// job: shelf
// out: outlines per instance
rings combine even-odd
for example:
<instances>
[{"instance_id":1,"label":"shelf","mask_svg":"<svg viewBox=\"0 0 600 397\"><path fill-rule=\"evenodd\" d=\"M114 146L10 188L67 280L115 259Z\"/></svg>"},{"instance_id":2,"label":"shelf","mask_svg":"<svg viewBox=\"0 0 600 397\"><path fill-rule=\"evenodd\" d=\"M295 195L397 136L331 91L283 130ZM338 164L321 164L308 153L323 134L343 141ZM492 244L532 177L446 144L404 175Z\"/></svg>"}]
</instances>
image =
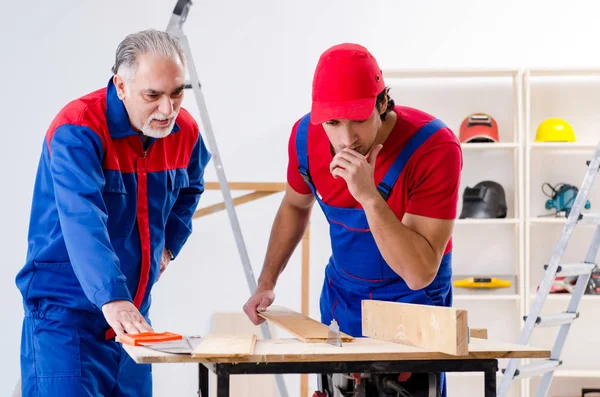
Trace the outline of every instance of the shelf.
<instances>
[{"instance_id":1,"label":"shelf","mask_svg":"<svg viewBox=\"0 0 600 397\"><path fill-rule=\"evenodd\" d=\"M462 294L454 293L453 298L454 300L465 301L517 301L520 299L520 295L515 294L509 295L503 295L497 294L499 295L488 294L484 295L472 294Z\"/></svg>"},{"instance_id":2,"label":"shelf","mask_svg":"<svg viewBox=\"0 0 600 397\"><path fill-rule=\"evenodd\" d=\"M519 219L511 218L502 218L498 219L494 218L490 219L473 219L469 218L467 219L456 219L455 222L456 225L487 225L510 224L517 224L521 221Z\"/></svg>"},{"instance_id":3,"label":"shelf","mask_svg":"<svg viewBox=\"0 0 600 397\"><path fill-rule=\"evenodd\" d=\"M571 298L572 295L569 293L565 293L561 294L549 294L546 301L559 302L568 302ZM595 302L600 302L600 295L585 295L582 297L582 301ZM535 299L536 295L533 293L530 297L531 300ZM537 286L534 288L533 289L537 288Z\"/></svg>"},{"instance_id":4,"label":"shelf","mask_svg":"<svg viewBox=\"0 0 600 397\"><path fill-rule=\"evenodd\" d=\"M558 217L548 216L550 217L531 218L529 219L530 223L535 224L565 224L566 222L566 218L562 217Z\"/></svg>"},{"instance_id":5,"label":"shelf","mask_svg":"<svg viewBox=\"0 0 600 397\"><path fill-rule=\"evenodd\" d=\"M564 142L532 142L528 145L533 149L561 150L589 150L593 151L597 146L597 142L596 144L592 143Z\"/></svg>"},{"instance_id":6,"label":"shelf","mask_svg":"<svg viewBox=\"0 0 600 397\"><path fill-rule=\"evenodd\" d=\"M399 78L460 78L483 77L516 77L519 73L519 69L497 69L481 70L459 69L394 69L384 70L383 71L384 79Z\"/></svg>"},{"instance_id":7,"label":"shelf","mask_svg":"<svg viewBox=\"0 0 600 397\"><path fill-rule=\"evenodd\" d=\"M529 218L529 222L533 225L537 224L540 225L544 224L565 225L567 218L563 217L556 217L552 216L550 217L541 217ZM584 218L577 223L577 227L592 226L597 226L598 224L594 222L592 217L589 221L585 221L585 217L586 213L583 212ZM588 215L592 215L591 213Z\"/></svg>"},{"instance_id":8,"label":"shelf","mask_svg":"<svg viewBox=\"0 0 600 397\"><path fill-rule=\"evenodd\" d=\"M469 151L492 150L502 150L511 149L513 150L518 148L520 146L516 143L462 143L461 147L463 151Z\"/></svg>"},{"instance_id":9,"label":"shelf","mask_svg":"<svg viewBox=\"0 0 600 397\"><path fill-rule=\"evenodd\" d=\"M554 373L554 377L563 378L600 378L600 370L596 370L582 369L581 370L575 369L572 370L567 369L563 370L556 370Z\"/></svg>"},{"instance_id":10,"label":"shelf","mask_svg":"<svg viewBox=\"0 0 600 397\"><path fill-rule=\"evenodd\" d=\"M600 77L600 69L584 68L558 68L554 69L540 68L528 68L528 74L533 77L549 77L572 76L591 77L595 76Z\"/></svg>"}]
</instances>

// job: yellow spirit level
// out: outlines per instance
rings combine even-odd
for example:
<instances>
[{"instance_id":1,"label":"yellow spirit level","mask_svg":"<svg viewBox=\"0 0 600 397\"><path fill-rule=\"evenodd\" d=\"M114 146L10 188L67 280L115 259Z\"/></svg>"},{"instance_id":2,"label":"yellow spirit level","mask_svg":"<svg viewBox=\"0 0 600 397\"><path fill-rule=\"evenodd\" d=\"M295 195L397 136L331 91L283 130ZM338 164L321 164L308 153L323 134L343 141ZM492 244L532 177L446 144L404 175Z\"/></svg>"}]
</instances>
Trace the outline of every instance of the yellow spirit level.
<instances>
[{"instance_id":1,"label":"yellow spirit level","mask_svg":"<svg viewBox=\"0 0 600 397\"><path fill-rule=\"evenodd\" d=\"M454 281L453 285L456 287L467 288L503 288L510 287L511 282L507 280L501 280L493 277L489 278L482 278L472 277L466 279Z\"/></svg>"}]
</instances>

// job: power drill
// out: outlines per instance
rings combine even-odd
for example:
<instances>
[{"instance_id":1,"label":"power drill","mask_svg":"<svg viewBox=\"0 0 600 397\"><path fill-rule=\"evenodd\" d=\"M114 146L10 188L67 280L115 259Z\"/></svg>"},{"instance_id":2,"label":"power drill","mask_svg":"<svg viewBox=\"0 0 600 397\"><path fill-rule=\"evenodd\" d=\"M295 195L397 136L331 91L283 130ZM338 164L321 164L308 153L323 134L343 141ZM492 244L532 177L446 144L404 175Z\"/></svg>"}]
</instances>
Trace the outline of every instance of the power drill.
<instances>
[{"instance_id":1,"label":"power drill","mask_svg":"<svg viewBox=\"0 0 600 397\"><path fill-rule=\"evenodd\" d=\"M576 186L565 184L560 184L553 187L546 182L542 187L543 192L551 199L546 200L545 207L548 210L555 208L558 214L559 213L564 211L567 218L573 205L579 190ZM591 208L591 203L587 199L584 208L588 210ZM552 190L552 194L547 194L543 187L548 186Z\"/></svg>"}]
</instances>

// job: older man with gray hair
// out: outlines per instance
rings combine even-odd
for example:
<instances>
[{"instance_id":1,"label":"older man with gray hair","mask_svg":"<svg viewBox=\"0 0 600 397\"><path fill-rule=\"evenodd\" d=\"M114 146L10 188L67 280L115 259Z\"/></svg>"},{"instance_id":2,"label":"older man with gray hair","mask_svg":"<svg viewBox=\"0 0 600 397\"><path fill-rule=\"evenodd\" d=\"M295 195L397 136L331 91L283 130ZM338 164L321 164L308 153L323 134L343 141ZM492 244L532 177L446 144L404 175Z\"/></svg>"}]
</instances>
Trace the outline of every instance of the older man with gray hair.
<instances>
[{"instance_id":1,"label":"older man with gray hair","mask_svg":"<svg viewBox=\"0 0 600 397\"><path fill-rule=\"evenodd\" d=\"M23 396L152 396L151 366L135 364L115 340L115 335L152 331L148 317L151 289L171 260L177 256L192 231L192 217L204 188L204 170L211 156L204 144L196 122L181 105L184 93L185 56L177 40L165 32L147 30L127 36L117 48L113 74L107 86L68 103L53 120L44 139L33 196L26 263L17 276L16 283L23 297L25 315L22 329L21 358L22 392Z\"/></svg>"}]
</instances>

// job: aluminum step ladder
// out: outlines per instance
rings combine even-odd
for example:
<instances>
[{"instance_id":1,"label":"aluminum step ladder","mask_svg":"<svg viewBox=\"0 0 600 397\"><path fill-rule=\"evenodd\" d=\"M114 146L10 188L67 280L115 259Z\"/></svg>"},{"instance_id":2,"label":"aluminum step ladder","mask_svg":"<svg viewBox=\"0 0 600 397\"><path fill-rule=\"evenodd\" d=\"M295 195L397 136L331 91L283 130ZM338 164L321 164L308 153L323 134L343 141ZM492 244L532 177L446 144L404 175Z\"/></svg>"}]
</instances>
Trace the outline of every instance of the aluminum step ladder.
<instances>
[{"instance_id":1,"label":"aluminum step ladder","mask_svg":"<svg viewBox=\"0 0 600 397\"><path fill-rule=\"evenodd\" d=\"M253 293L257 285L239 223L219 152L203 95L198 75L196 70L188 40L183 30L183 24L187 18L188 13L192 4L192 0L178 0L174 9L166 31L178 39L184 50L187 62L187 70L190 80L186 82L185 89L192 89L198 106L200 117L201 132L211 152L219 183L237 247L240 256L250 293ZM279 396L284 397L288 396L285 382L281 374L275 375ZM264 339L271 339L271 333L266 321L260 325Z\"/></svg>"},{"instance_id":2,"label":"aluminum step ladder","mask_svg":"<svg viewBox=\"0 0 600 397\"><path fill-rule=\"evenodd\" d=\"M528 316L524 317L525 322L517 343L523 345L528 345L533 330L538 327L560 327L552 349L551 358L520 366L520 359L511 359L508 363L498 389L498 397L506 397L513 381L536 376L542 375L542 380L535 397L546 397L549 391L554 372L562 363L560 356L572 323L579 316L578 309L579 304L587 288L592 272L597 269L596 257L600 248L600 215L590 214L581 214L600 166L600 142L595 150L591 161L587 162L588 170L570 211L565 225L551 257L549 264L545 266L545 275L540 285ZM572 264L560 264L561 260L570 240L574 228L581 223L589 223L597 225L584 262ZM566 312L541 316L541 311L556 276L576 277L576 281Z\"/></svg>"}]
</instances>

